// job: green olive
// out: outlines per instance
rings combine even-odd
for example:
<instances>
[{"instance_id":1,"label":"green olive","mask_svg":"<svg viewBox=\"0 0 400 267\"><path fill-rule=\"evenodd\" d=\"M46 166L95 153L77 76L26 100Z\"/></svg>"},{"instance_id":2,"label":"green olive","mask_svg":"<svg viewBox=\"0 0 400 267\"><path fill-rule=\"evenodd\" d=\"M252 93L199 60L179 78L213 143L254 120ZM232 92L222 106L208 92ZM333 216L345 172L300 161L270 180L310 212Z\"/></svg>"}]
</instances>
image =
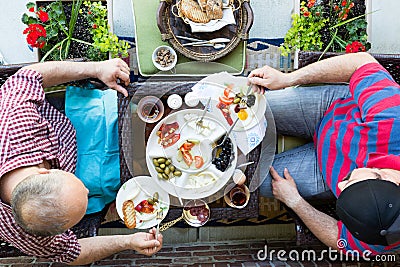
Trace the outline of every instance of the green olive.
<instances>
[{"instance_id":1,"label":"green olive","mask_svg":"<svg viewBox=\"0 0 400 267\"><path fill-rule=\"evenodd\" d=\"M168 160L167 159L165 163L167 166L171 164L173 162L169 159Z\"/></svg>"},{"instance_id":2,"label":"green olive","mask_svg":"<svg viewBox=\"0 0 400 267\"><path fill-rule=\"evenodd\" d=\"M154 198L148 198L147 201L150 205L154 205L155 203L153 199Z\"/></svg>"},{"instance_id":3,"label":"green olive","mask_svg":"<svg viewBox=\"0 0 400 267\"><path fill-rule=\"evenodd\" d=\"M157 159L154 158L153 160L153 164L156 166L159 166Z\"/></svg>"},{"instance_id":4,"label":"green olive","mask_svg":"<svg viewBox=\"0 0 400 267\"><path fill-rule=\"evenodd\" d=\"M153 195L153 200L154 202L158 202L159 197L159 193L157 192L156 191Z\"/></svg>"},{"instance_id":5,"label":"green olive","mask_svg":"<svg viewBox=\"0 0 400 267\"><path fill-rule=\"evenodd\" d=\"M166 159L164 158L159 158L157 159L158 163L160 163L161 164L166 162Z\"/></svg>"},{"instance_id":6,"label":"green olive","mask_svg":"<svg viewBox=\"0 0 400 267\"><path fill-rule=\"evenodd\" d=\"M168 180L169 180L169 176L164 173L162 173L162 175L163 179Z\"/></svg>"},{"instance_id":7,"label":"green olive","mask_svg":"<svg viewBox=\"0 0 400 267\"><path fill-rule=\"evenodd\" d=\"M176 176L181 176L182 174L182 172L178 170L176 170L176 172L175 170L173 174Z\"/></svg>"},{"instance_id":8,"label":"green olive","mask_svg":"<svg viewBox=\"0 0 400 267\"><path fill-rule=\"evenodd\" d=\"M164 164L160 164L159 168L160 167L162 169L163 169L167 166Z\"/></svg>"},{"instance_id":9,"label":"green olive","mask_svg":"<svg viewBox=\"0 0 400 267\"><path fill-rule=\"evenodd\" d=\"M168 175L169 175L170 171L170 169L167 165L164 170L164 173Z\"/></svg>"},{"instance_id":10,"label":"green olive","mask_svg":"<svg viewBox=\"0 0 400 267\"><path fill-rule=\"evenodd\" d=\"M238 104L240 102L241 98L235 98L233 101L234 104Z\"/></svg>"},{"instance_id":11,"label":"green olive","mask_svg":"<svg viewBox=\"0 0 400 267\"><path fill-rule=\"evenodd\" d=\"M159 167L155 167L155 168L158 173L162 173L165 171Z\"/></svg>"},{"instance_id":12,"label":"green olive","mask_svg":"<svg viewBox=\"0 0 400 267\"><path fill-rule=\"evenodd\" d=\"M171 172L174 172L175 170L175 166L174 165L170 165L169 168Z\"/></svg>"},{"instance_id":13,"label":"green olive","mask_svg":"<svg viewBox=\"0 0 400 267\"><path fill-rule=\"evenodd\" d=\"M157 176L159 179L164 179L162 173L158 173Z\"/></svg>"}]
</instances>

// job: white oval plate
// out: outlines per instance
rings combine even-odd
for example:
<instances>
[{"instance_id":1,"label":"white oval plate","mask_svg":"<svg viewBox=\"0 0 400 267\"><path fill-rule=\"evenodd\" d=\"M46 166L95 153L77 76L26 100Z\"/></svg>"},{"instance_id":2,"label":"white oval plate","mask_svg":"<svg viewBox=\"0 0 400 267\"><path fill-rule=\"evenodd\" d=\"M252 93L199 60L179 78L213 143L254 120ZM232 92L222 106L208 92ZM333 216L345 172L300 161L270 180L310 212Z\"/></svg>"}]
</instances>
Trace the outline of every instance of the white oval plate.
<instances>
[{"instance_id":1,"label":"white oval plate","mask_svg":"<svg viewBox=\"0 0 400 267\"><path fill-rule=\"evenodd\" d=\"M160 188L158 184L154 182L154 178L147 176L138 176L134 177L123 184L119 190L116 197L116 203L117 213L123 221L123 217L122 206L125 201L131 199L133 200L135 206L142 201L152 197L155 192L159 192L159 201L155 207L155 210L154 214L141 214L138 212L136 212L136 229L148 229L156 225L157 225L156 216L156 212L159 208L163 209L163 220L168 212L170 203L169 196L167 192Z\"/></svg>"}]
</instances>

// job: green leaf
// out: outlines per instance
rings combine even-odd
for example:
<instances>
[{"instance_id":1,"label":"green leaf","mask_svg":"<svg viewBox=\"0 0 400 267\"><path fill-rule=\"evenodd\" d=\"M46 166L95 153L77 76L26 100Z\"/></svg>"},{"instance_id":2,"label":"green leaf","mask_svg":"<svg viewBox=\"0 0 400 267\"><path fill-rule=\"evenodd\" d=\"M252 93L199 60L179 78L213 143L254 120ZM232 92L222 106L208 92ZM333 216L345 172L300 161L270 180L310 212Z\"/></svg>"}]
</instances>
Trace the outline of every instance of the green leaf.
<instances>
[{"instance_id":1,"label":"green leaf","mask_svg":"<svg viewBox=\"0 0 400 267\"><path fill-rule=\"evenodd\" d=\"M21 19L22 23L28 25L28 19L29 19L28 15L24 13Z\"/></svg>"},{"instance_id":2,"label":"green leaf","mask_svg":"<svg viewBox=\"0 0 400 267\"><path fill-rule=\"evenodd\" d=\"M33 17L28 17L28 24L35 24L39 23L38 19Z\"/></svg>"},{"instance_id":3,"label":"green leaf","mask_svg":"<svg viewBox=\"0 0 400 267\"><path fill-rule=\"evenodd\" d=\"M26 4L26 8L29 9L33 7L35 7L35 3L31 2L29 2Z\"/></svg>"}]
</instances>

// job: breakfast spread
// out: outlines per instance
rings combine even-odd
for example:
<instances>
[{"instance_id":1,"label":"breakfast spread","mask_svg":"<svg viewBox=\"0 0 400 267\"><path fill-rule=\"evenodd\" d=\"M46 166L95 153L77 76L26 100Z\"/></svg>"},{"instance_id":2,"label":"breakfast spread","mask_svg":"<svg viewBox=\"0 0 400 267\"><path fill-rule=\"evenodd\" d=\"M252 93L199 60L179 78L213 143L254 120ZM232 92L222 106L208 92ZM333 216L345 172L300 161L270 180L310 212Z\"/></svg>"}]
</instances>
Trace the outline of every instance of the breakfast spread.
<instances>
[{"instance_id":1,"label":"breakfast spread","mask_svg":"<svg viewBox=\"0 0 400 267\"><path fill-rule=\"evenodd\" d=\"M148 139L146 149L146 162L150 173L156 183L167 192L172 195L184 198L203 197L207 197L220 190L231 176L234 170L233 166L237 160L237 152L233 138L227 138L224 147L217 146L228 131L220 120L215 118L211 111L204 113L204 109L186 109L172 113L166 117L155 126ZM220 148L214 156L213 152L215 147Z\"/></svg>"}]
</instances>

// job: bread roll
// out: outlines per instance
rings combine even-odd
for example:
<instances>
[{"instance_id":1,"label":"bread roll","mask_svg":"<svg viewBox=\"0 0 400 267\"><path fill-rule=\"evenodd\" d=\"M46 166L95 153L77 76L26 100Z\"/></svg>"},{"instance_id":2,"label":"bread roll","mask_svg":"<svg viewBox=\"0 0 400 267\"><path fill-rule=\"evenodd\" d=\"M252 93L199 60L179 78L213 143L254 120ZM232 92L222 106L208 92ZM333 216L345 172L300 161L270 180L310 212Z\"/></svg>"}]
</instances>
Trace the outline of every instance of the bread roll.
<instances>
[{"instance_id":1,"label":"bread roll","mask_svg":"<svg viewBox=\"0 0 400 267\"><path fill-rule=\"evenodd\" d=\"M207 16L210 20L217 19L222 19L223 15L222 6L223 5L222 0L208 0L207 3L206 8L206 12Z\"/></svg>"},{"instance_id":2,"label":"bread roll","mask_svg":"<svg viewBox=\"0 0 400 267\"><path fill-rule=\"evenodd\" d=\"M206 12L202 11L199 4L194 0L181 0L180 3L180 15L194 22L199 23L206 23L210 21L211 19L207 16Z\"/></svg>"},{"instance_id":3,"label":"bread roll","mask_svg":"<svg viewBox=\"0 0 400 267\"><path fill-rule=\"evenodd\" d=\"M200 7L203 12L207 12L206 11L207 0L197 0L198 3Z\"/></svg>"},{"instance_id":4,"label":"bread roll","mask_svg":"<svg viewBox=\"0 0 400 267\"><path fill-rule=\"evenodd\" d=\"M132 200L128 200L124 201L122 208L124 220L124 222L127 227L127 228L132 229L136 227L136 213L134 203Z\"/></svg>"}]
</instances>

